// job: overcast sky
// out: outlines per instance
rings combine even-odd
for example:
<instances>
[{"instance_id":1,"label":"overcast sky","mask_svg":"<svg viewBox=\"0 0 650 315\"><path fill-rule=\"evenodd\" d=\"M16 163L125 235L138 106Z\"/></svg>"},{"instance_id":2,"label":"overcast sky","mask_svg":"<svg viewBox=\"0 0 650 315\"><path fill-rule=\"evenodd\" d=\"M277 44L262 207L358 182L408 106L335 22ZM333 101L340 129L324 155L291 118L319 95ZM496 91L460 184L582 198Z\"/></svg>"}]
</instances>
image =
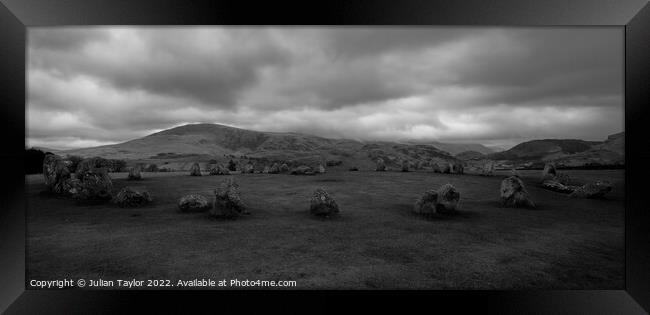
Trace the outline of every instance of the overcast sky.
<instances>
[{"instance_id":1,"label":"overcast sky","mask_svg":"<svg viewBox=\"0 0 650 315\"><path fill-rule=\"evenodd\" d=\"M573 138L600 140L623 129L623 28L586 27L582 28L376 27L282 27L270 28L248 27L48 27L28 29L28 64L27 145L58 149L93 146L121 142L187 123L215 123L262 131L292 131L328 137L376 140L412 139L478 143L508 147L526 140L546 138Z\"/></svg>"}]
</instances>

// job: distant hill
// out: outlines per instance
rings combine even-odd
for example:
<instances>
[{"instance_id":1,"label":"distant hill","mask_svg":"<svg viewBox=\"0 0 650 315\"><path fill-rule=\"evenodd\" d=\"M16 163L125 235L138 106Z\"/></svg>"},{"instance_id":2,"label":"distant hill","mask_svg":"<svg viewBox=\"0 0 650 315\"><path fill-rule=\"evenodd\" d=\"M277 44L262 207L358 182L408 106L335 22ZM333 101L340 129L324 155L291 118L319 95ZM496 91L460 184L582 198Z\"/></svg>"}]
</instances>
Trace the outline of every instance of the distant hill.
<instances>
[{"instance_id":1,"label":"distant hill","mask_svg":"<svg viewBox=\"0 0 650 315\"><path fill-rule=\"evenodd\" d=\"M441 150L449 153L452 155L456 155L463 152L469 151L473 151L478 152L484 154L490 154L496 152L496 151L481 144L467 143L469 144L457 143L446 143L434 141L416 141L412 140L405 143L412 144L420 144L431 145Z\"/></svg>"},{"instance_id":2,"label":"distant hill","mask_svg":"<svg viewBox=\"0 0 650 315\"><path fill-rule=\"evenodd\" d=\"M606 141L587 141L575 139L552 139L534 140L521 143L508 150L487 155L487 158L494 160L503 160L518 163L543 163L549 161L555 161L558 165L569 166L582 166L591 164L598 165L622 165L624 162L624 132L616 134L610 135Z\"/></svg>"},{"instance_id":3,"label":"distant hill","mask_svg":"<svg viewBox=\"0 0 650 315\"><path fill-rule=\"evenodd\" d=\"M475 151L465 151L455 155L455 157L459 159L460 160L466 161L467 160L477 159L481 159L485 158L486 155L482 153Z\"/></svg>"},{"instance_id":4,"label":"distant hill","mask_svg":"<svg viewBox=\"0 0 650 315\"><path fill-rule=\"evenodd\" d=\"M325 163L329 161L338 161L345 167L356 166L365 169L373 169L375 162L378 158L384 159L389 167L398 167L403 160L418 163L488 159L504 161L508 163L521 164L542 163L551 159L565 165L599 164L622 164L624 159L624 133L616 134L601 142L572 139L553 139L535 140L522 143L506 151L495 153L485 146L473 144L424 143L404 143L381 141L362 141L346 139L332 139L297 133L265 132L249 130L215 124L189 124L155 133L144 137L117 144L55 152L62 155L78 155L84 157L98 156L111 159L122 159L135 163L148 163L163 165L176 169L186 169L195 161L206 163L210 161L225 162L231 159L246 160L260 160L264 163L279 161L311 165Z\"/></svg>"},{"instance_id":5,"label":"distant hill","mask_svg":"<svg viewBox=\"0 0 650 315\"><path fill-rule=\"evenodd\" d=\"M233 158L246 158L303 162L307 164L324 163L329 160L342 161L348 166L373 167L377 158L382 158L390 165L398 166L401 160L418 161L445 161L456 160L453 156L431 145L404 144L392 142L371 141L367 142L344 139L332 139L296 133L259 132L215 124L190 124L162 131L137 139L118 144L58 152L64 155L77 155L85 157L99 156L109 158L132 160L154 163L216 160L221 161Z\"/></svg>"}]
</instances>

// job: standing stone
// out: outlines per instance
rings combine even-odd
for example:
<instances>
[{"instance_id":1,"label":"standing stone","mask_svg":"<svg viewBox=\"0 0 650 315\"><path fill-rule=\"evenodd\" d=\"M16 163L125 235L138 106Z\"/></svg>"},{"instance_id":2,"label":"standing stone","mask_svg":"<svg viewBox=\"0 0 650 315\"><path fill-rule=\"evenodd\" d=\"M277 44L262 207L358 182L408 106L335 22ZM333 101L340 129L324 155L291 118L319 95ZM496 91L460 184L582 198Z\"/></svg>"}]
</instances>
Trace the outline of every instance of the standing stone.
<instances>
[{"instance_id":1,"label":"standing stone","mask_svg":"<svg viewBox=\"0 0 650 315\"><path fill-rule=\"evenodd\" d=\"M554 179L557 174L556 168L554 164L552 163L546 163L542 173L541 182L543 182L550 179Z\"/></svg>"},{"instance_id":2,"label":"standing stone","mask_svg":"<svg viewBox=\"0 0 650 315\"><path fill-rule=\"evenodd\" d=\"M482 173L481 175L488 176L493 176L494 174L494 162L490 160L488 160L484 163Z\"/></svg>"},{"instance_id":3,"label":"standing stone","mask_svg":"<svg viewBox=\"0 0 650 315\"><path fill-rule=\"evenodd\" d=\"M82 178L86 173L91 172L91 170L98 168L102 168L101 158L86 158L88 159L84 159L78 163L75 173L76 178Z\"/></svg>"},{"instance_id":4,"label":"standing stone","mask_svg":"<svg viewBox=\"0 0 650 315\"><path fill-rule=\"evenodd\" d=\"M234 218L242 214L247 214L245 206L241 199L238 185L233 178L229 178L221 183L219 187L214 192L215 195L214 206L210 211L211 216L219 218Z\"/></svg>"},{"instance_id":5,"label":"standing stone","mask_svg":"<svg viewBox=\"0 0 650 315\"><path fill-rule=\"evenodd\" d=\"M452 173L459 174L463 174L464 172L464 168L461 162L452 162L454 163L450 163L451 174Z\"/></svg>"},{"instance_id":6,"label":"standing stone","mask_svg":"<svg viewBox=\"0 0 650 315\"><path fill-rule=\"evenodd\" d=\"M45 180L45 184L49 191L60 194L67 193L67 189L68 183L71 179L71 173L63 159L60 156L52 154L47 154L44 159L43 164L43 175Z\"/></svg>"},{"instance_id":7,"label":"standing stone","mask_svg":"<svg viewBox=\"0 0 650 315\"><path fill-rule=\"evenodd\" d=\"M211 208L211 205L206 197L202 195L198 194L190 194L184 196L179 199L178 206L180 212L201 212L206 211Z\"/></svg>"},{"instance_id":8,"label":"standing stone","mask_svg":"<svg viewBox=\"0 0 650 315\"><path fill-rule=\"evenodd\" d=\"M441 169L439 165L437 164L439 163L434 162L431 164L432 170L435 173L441 173Z\"/></svg>"},{"instance_id":9,"label":"standing stone","mask_svg":"<svg viewBox=\"0 0 650 315\"><path fill-rule=\"evenodd\" d=\"M401 171L404 172L409 172L409 162L407 160L403 160L405 161L402 161L401 166Z\"/></svg>"},{"instance_id":10,"label":"standing stone","mask_svg":"<svg viewBox=\"0 0 650 315\"><path fill-rule=\"evenodd\" d=\"M117 194L113 200L114 203L121 207L141 207L153 201L150 195L145 189L141 188L127 187L123 187Z\"/></svg>"},{"instance_id":11,"label":"standing stone","mask_svg":"<svg viewBox=\"0 0 650 315\"><path fill-rule=\"evenodd\" d=\"M438 195L437 191L433 190L429 190L424 193L416 202L413 209L414 213L418 214L429 215L436 213Z\"/></svg>"},{"instance_id":12,"label":"standing stone","mask_svg":"<svg viewBox=\"0 0 650 315\"><path fill-rule=\"evenodd\" d=\"M586 184L574 190L569 196L573 198L588 198L592 199L601 198L612 190L612 186L609 182L599 181L594 182Z\"/></svg>"},{"instance_id":13,"label":"standing stone","mask_svg":"<svg viewBox=\"0 0 650 315\"><path fill-rule=\"evenodd\" d=\"M299 166L291 170L290 173L292 175L315 175L315 173L312 168L308 166L302 165L303 166Z\"/></svg>"},{"instance_id":14,"label":"standing stone","mask_svg":"<svg viewBox=\"0 0 650 315\"><path fill-rule=\"evenodd\" d=\"M75 174L75 179L74 184L70 191L75 199L86 200L110 200L112 197L112 189L113 187L111 179L108 174L107 170L104 168L93 168L81 173L81 176Z\"/></svg>"},{"instance_id":15,"label":"standing stone","mask_svg":"<svg viewBox=\"0 0 650 315\"><path fill-rule=\"evenodd\" d=\"M262 172L262 173L267 174L270 172L270 168L269 166L265 166Z\"/></svg>"},{"instance_id":16,"label":"standing stone","mask_svg":"<svg viewBox=\"0 0 650 315\"><path fill-rule=\"evenodd\" d=\"M221 164L218 164L210 170L210 175L229 175L231 174L228 168Z\"/></svg>"},{"instance_id":17,"label":"standing stone","mask_svg":"<svg viewBox=\"0 0 650 315\"><path fill-rule=\"evenodd\" d=\"M334 215L339 213L339 208L337 204L333 198L322 188L317 188L314 192L310 200L310 210L311 214L321 216L327 216Z\"/></svg>"},{"instance_id":18,"label":"standing stone","mask_svg":"<svg viewBox=\"0 0 650 315\"><path fill-rule=\"evenodd\" d=\"M289 172L289 168L287 164L285 163L284 163L280 165L280 169L279 169L281 173L285 173Z\"/></svg>"},{"instance_id":19,"label":"standing stone","mask_svg":"<svg viewBox=\"0 0 650 315\"><path fill-rule=\"evenodd\" d=\"M376 171L386 171L386 166L384 160L380 158L378 158L376 162Z\"/></svg>"},{"instance_id":20,"label":"standing stone","mask_svg":"<svg viewBox=\"0 0 650 315\"><path fill-rule=\"evenodd\" d=\"M447 174L451 173L451 168L450 163L446 162L441 166L440 172L441 170L441 173Z\"/></svg>"},{"instance_id":21,"label":"standing stone","mask_svg":"<svg viewBox=\"0 0 650 315\"><path fill-rule=\"evenodd\" d=\"M190 175L193 176L201 176L201 172L200 167L198 163L195 163L191 166L190 171Z\"/></svg>"},{"instance_id":22,"label":"standing stone","mask_svg":"<svg viewBox=\"0 0 650 315\"><path fill-rule=\"evenodd\" d=\"M437 209L437 213L447 214L454 213L457 211L460 198L460 194L453 185L449 184L445 184L438 189Z\"/></svg>"},{"instance_id":23,"label":"standing stone","mask_svg":"<svg viewBox=\"0 0 650 315\"><path fill-rule=\"evenodd\" d=\"M319 164L317 171L318 169L318 173L323 174L326 172L326 171L323 165L321 164Z\"/></svg>"},{"instance_id":24,"label":"standing stone","mask_svg":"<svg viewBox=\"0 0 650 315\"><path fill-rule=\"evenodd\" d=\"M520 178L515 176L511 176L503 180L501 184L501 199L502 205L506 206L517 207L525 207L534 208L535 206L533 202L531 201L528 193L524 186L524 185Z\"/></svg>"},{"instance_id":25,"label":"standing stone","mask_svg":"<svg viewBox=\"0 0 650 315\"><path fill-rule=\"evenodd\" d=\"M140 180L142 179L140 166L138 165L135 166L131 168L130 167L129 173L127 179L130 180Z\"/></svg>"},{"instance_id":26,"label":"standing stone","mask_svg":"<svg viewBox=\"0 0 650 315\"><path fill-rule=\"evenodd\" d=\"M278 164L279 163L274 163L269 169L268 173L271 174L278 174L280 172L280 168Z\"/></svg>"}]
</instances>

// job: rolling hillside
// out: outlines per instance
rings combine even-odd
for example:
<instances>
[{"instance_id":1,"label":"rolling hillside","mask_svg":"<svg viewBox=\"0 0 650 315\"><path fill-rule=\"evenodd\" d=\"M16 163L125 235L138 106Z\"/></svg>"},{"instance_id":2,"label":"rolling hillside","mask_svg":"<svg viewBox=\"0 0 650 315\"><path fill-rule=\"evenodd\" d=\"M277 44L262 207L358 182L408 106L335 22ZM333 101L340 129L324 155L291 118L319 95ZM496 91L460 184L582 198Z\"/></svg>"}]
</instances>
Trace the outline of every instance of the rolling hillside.
<instances>
[{"instance_id":1,"label":"rolling hillside","mask_svg":"<svg viewBox=\"0 0 650 315\"><path fill-rule=\"evenodd\" d=\"M417 145L375 141L365 142L343 139L331 139L296 133L259 132L214 124L190 124L166 130L119 144L72 150L60 151L64 155L78 155L84 157L100 156L106 158L121 159L149 163L208 161L214 159L221 162L234 157L238 158L292 161L309 164L324 163L329 160L340 161L349 166L372 167L376 158L383 158L389 165L398 166L401 160L408 160L414 162L456 160L453 156L431 145Z\"/></svg>"},{"instance_id":2,"label":"rolling hillside","mask_svg":"<svg viewBox=\"0 0 650 315\"><path fill-rule=\"evenodd\" d=\"M535 140L522 143L506 151L487 155L487 158L494 160L510 161L516 164L529 163L533 163L538 164L553 161L559 165L573 167L589 165L623 165L625 152L624 145L624 132L611 135L604 141L587 141L575 139L553 139Z\"/></svg>"}]
</instances>

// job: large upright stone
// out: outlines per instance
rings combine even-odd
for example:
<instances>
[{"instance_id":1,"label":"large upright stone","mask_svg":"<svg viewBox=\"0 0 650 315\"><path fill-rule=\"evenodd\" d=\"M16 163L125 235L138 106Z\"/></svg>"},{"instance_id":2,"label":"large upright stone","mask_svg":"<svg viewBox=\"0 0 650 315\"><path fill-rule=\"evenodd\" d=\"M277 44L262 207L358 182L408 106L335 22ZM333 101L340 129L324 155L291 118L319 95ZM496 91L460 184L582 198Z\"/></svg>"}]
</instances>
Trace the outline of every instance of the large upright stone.
<instances>
[{"instance_id":1,"label":"large upright stone","mask_svg":"<svg viewBox=\"0 0 650 315\"><path fill-rule=\"evenodd\" d=\"M437 191L433 190L429 190L424 193L415 203L413 211L417 214L430 215L436 212L437 205L438 195Z\"/></svg>"},{"instance_id":2,"label":"large upright stone","mask_svg":"<svg viewBox=\"0 0 650 315\"><path fill-rule=\"evenodd\" d=\"M199 176L203 175L201 173L200 167L198 163L195 163L191 166L190 171L190 176Z\"/></svg>"},{"instance_id":3,"label":"large upright stone","mask_svg":"<svg viewBox=\"0 0 650 315\"><path fill-rule=\"evenodd\" d=\"M317 169L318 173L323 174L326 172L326 171L323 165L321 164L319 164Z\"/></svg>"},{"instance_id":4,"label":"large upright stone","mask_svg":"<svg viewBox=\"0 0 650 315\"><path fill-rule=\"evenodd\" d=\"M445 184L439 188L437 192L438 196L437 203L437 213L448 214L454 213L457 211L460 199L460 194L453 185L449 184Z\"/></svg>"},{"instance_id":5,"label":"large upright stone","mask_svg":"<svg viewBox=\"0 0 650 315\"><path fill-rule=\"evenodd\" d=\"M214 206L210 211L210 216L221 218L235 218L242 214L246 214L246 208L240 197L239 186L234 180L233 178L229 178L221 183L219 187L214 192L215 195Z\"/></svg>"},{"instance_id":6,"label":"large upright stone","mask_svg":"<svg viewBox=\"0 0 650 315\"><path fill-rule=\"evenodd\" d=\"M435 173L441 173L441 169L438 163L434 162L431 164L432 170Z\"/></svg>"},{"instance_id":7,"label":"large upright stone","mask_svg":"<svg viewBox=\"0 0 650 315\"><path fill-rule=\"evenodd\" d=\"M454 162L450 163L450 165L451 173L458 174L463 174L464 172L464 167L462 163L463 162L457 161L459 162Z\"/></svg>"},{"instance_id":8,"label":"large upright stone","mask_svg":"<svg viewBox=\"0 0 650 315\"><path fill-rule=\"evenodd\" d=\"M228 168L221 164L216 164L215 166L210 169L210 175L229 175L231 174Z\"/></svg>"},{"instance_id":9,"label":"large upright stone","mask_svg":"<svg viewBox=\"0 0 650 315\"><path fill-rule=\"evenodd\" d=\"M333 198L322 188L319 188L314 191L310 200L310 210L311 214L321 216L329 216L334 215L339 213L339 208L337 204Z\"/></svg>"},{"instance_id":10,"label":"large upright stone","mask_svg":"<svg viewBox=\"0 0 650 315\"><path fill-rule=\"evenodd\" d=\"M557 173L555 165L552 163L546 163L542 173L541 182L543 182L550 179L554 179L556 177Z\"/></svg>"},{"instance_id":11,"label":"large upright stone","mask_svg":"<svg viewBox=\"0 0 650 315\"><path fill-rule=\"evenodd\" d=\"M376 162L376 171L386 171L386 165L383 159L382 158L378 158Z\"/></svg>"},{"instance_id":12,"label":"large upright stone","mask_svg":"<svg viewBox=\"0 0 650 315\"><path fill-rule=\"evenodd\" d=\"M110 200L112 197L112 190L113 188L112 181L105 168L92 168L79 174L75 174L75 180L73 186L70 190L71 193L75 199L86 200Z\"/></svg>"},{"instance_id":13,"label":"large upright stone","mask_svg":"<svg viewBox=\"0 0 650 315\"><path fill-rule=\"evenodd\" d=\"M483 168L481 174L481 175L486 176L493 176L494 174L494 161L488 160L483 164Z\"/></svg>"},{"instance_id":14,"label":"large upright stone","mask_svg":"<svg viewBox=\"0 0 650 315\"><path fill-rule=\"evenodd\" d=\"M401 171L404 172L409 172L409 162L407 160L403 160L401 164Z\"/></svg>"},{"instance_id":15,"label":"large upright stone","mask_svg":"<svg viewBox=\"0 0 650 315\"><path fill-rule=\"evenodd\" d=\"M141 170L139 165L137 165L129 169L129 173L127 179L130 180L140 180L142 179Z\"/></svg>"},{"instance_id":16,"label":"large upright stone","mask_svg":"<svg viewBox=\"0 0 650 315\"><path fill-rule=\"evenodd\" d=\"M506 206L517 207L523 207L534 208L535 205L530 198L529 194L525 188L524 184L520 178L515 176L511 176L503 180L501 184L501 199L502 205Z\"/></svg>"},{"instance_id":17,"label":"large upright stone","mask_svg":"<svg viewBox=\"0 0 650 315\"><path fill-rule=\"evenodd\" d=\"M243 173L254 173L254 168L253 164L249 163L248 163L244 165L243 169Z\"/></svg>"},{"instance_id":18,"label":"large upright stone","mask_svg":"<svg viewBox=\"0 0 650 315\"><path fill-rule=\"evenodd\" d=\"M287 164L285 163L284 163L280 165L280 169L279 169L281 173L285 173L289 172L289 168Z\"/></svg>"},{"instance_id":19,"label":"large upright stone","mask_svg":"<svg viewBox=\"0 0 650 315\"><path fill-rule=\"evenodd\" d=\"M60 156L52 154L47 154L44 159L43 164L43 174L46 185L49 191L59 194L68 193L69 185L71 178L71 173L65 162Z\"/></svg>"},{"instance_id":20,"label":"large upright stone","mask_svg":"<svg viewBox=\"0 0 650 315\"><path fill-rule=\"evenodd\" d=\"M279 174L280 172L280 167L278 163L275 163L269 168L268 173L271 174Z\"/></svg>"}]
</instances>

